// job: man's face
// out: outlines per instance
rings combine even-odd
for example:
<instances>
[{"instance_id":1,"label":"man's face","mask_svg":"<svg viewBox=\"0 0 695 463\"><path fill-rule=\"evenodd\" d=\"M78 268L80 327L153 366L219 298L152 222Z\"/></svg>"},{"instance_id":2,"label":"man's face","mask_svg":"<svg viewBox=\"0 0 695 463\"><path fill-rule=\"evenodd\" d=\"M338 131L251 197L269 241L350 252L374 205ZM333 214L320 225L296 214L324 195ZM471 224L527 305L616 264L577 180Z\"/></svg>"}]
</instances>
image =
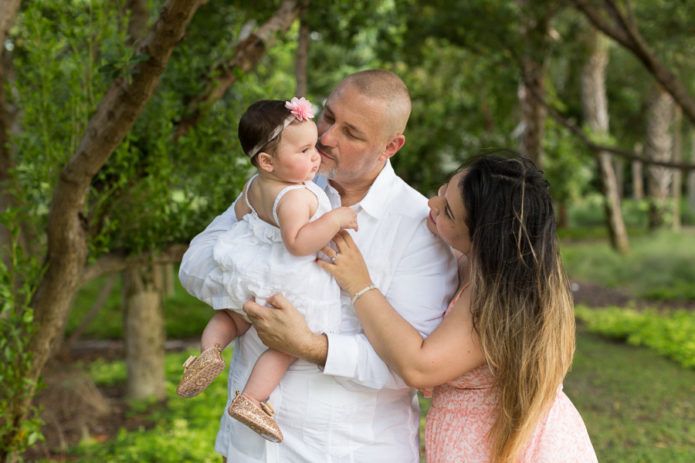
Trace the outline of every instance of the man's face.
<instances>
[{"instance_id":1,"label":"man's face","mask_svg":"<svg viewBox=\"0 0 695 463\"><path fill-rule=\"evenodd\" d=\"M383 166L383 162L389 157L383 154L387 140L384 124L387 114L385 102L364 96L353 85L343 84L331 93L317 122L319 139L317 146L321 159L320 173L330 179L342 185L373 180Z\"/></svg>"}]
</instances>

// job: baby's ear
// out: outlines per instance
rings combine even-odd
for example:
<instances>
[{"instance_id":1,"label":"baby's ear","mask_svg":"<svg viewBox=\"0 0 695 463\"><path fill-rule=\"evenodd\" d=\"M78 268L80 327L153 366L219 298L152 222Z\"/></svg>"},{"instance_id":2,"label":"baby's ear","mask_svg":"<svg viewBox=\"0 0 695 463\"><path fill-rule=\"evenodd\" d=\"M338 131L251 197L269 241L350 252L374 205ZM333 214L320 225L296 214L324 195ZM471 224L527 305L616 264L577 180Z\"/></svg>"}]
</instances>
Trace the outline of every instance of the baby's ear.
<instances>
[{"instance_id":1,"label":"baby's ear","mask_svg":"<svg viewBox=\"0 0 695 463\"><path fill-rule=\"evenodd\" d=\"M274 168L273 164L273 160L272 156L264 152L260 152L257 156L257 160L258 168L263 170L267 172L272 172Z\"/></svg>"}]
</instances>

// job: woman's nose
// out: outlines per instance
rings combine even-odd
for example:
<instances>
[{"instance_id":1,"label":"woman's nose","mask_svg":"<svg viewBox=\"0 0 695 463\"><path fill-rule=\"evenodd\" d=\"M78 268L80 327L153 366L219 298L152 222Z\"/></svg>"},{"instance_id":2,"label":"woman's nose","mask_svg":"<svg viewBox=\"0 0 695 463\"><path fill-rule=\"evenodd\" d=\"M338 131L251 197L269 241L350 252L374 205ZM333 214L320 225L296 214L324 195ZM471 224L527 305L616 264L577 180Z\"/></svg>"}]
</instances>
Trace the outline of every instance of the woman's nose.
<instances>
[{"instance_id":1,"label":"woman's nose","mask_svg":"<svg viewBox=\"0 0 695 463\"><path fill-rule=\"evenodd\" d=\"M441 198L440 196L436 196L431 198L428 200L428 205L431 211L433 216L434 216L438 215L439 211L439 204L438 204Z\"/></svg>"}]
</instances>

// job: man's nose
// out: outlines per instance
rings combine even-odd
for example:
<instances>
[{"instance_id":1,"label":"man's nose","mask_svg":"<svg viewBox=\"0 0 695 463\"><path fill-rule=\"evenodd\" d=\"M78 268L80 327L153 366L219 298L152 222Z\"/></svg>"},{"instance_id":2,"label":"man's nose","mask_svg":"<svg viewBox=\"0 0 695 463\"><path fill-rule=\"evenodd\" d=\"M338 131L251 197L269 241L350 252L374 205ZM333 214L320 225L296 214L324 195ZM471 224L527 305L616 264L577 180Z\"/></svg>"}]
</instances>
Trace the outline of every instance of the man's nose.
<instances>
[{"instance_id":1,"label":"man's nose","mask_svg":"<svg viewBox=\"0 0 695 463\"><path fill-rule=\"evenodd\" d=\"M333 131L334 125L325 124L323 125L324 129L323 132L319 136L319 144L326 146L334 146L334 142Z\"/></svg>"}]
</instances>

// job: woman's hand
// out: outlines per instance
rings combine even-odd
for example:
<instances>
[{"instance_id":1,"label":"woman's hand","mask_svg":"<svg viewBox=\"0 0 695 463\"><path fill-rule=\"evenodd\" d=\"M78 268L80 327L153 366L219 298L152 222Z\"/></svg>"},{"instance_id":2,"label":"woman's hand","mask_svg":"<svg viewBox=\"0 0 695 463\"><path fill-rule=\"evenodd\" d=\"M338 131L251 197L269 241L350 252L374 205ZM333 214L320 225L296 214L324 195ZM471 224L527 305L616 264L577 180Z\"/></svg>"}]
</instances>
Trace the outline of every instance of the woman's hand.
<instances>
[{"instance_id":1,"label":"woman's hand","mask_svg":"<svg viewBox=\"0 0 695 463\"><path fill-rule=\"evenodd\" d=\"M327 246L322 249L322 252L329 257L332 261L324 261L320 259L317 262L319 266L333 275L340 286L353 297L355 293L372 284L367 267L362 255L354 241L348 232L343 230L336 234L333 240L337 248L337 252L333 249Z\"/></svg>"}]
</instances>

